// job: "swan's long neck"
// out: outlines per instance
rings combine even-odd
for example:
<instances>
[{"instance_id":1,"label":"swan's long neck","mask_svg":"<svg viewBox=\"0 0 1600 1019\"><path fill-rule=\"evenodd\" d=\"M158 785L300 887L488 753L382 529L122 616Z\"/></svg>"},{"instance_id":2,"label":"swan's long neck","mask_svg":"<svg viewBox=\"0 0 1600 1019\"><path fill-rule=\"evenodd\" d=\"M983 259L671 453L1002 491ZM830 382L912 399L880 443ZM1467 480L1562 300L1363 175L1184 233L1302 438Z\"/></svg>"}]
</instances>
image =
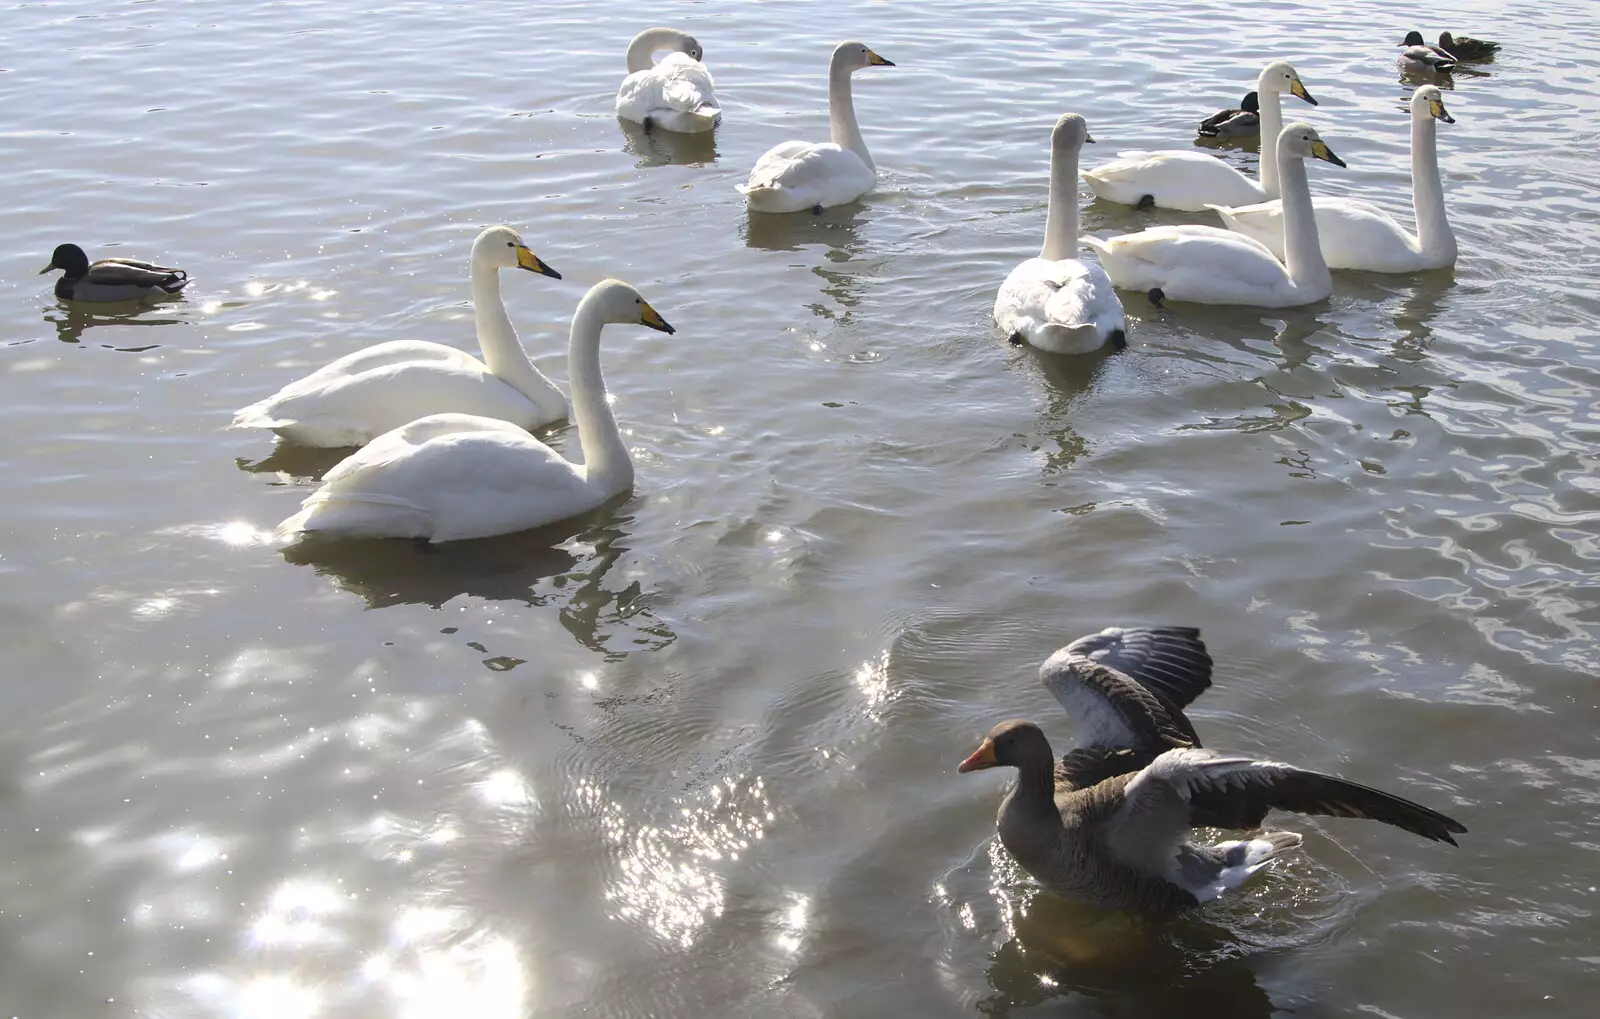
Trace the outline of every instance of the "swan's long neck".
<instances>
[{"instance_id":1,"label":"swan's long neck","mask_svg":"<svg viewBox=\"0 0 1600 1019\"><path fill-rule=\"evenodd\" d=\"M1453 261L1457 252L1456 241L1448 222L1437 155L1437 136L1436 125L1431 115L1425 112L1413 116L1411 133L1413 201L1418 233L1418 242L1423 251L1444 256Z\"/></svg>"},{"instance_id":2,"label":"swan's long neck","mask_svg":"<svg viewBox=\"0 0 1600 1019\"><path fill-rule=\"evenodd\" d=\"M1257 81L1259 127L1262 150L1259 154L1259 166L1260 184L1269 199L1281 196L1277 150L1278 137L1282 129L1283 123L1281 104L1281 93L1275 86L1275 81L1269 83L1268 72L1264 70Z\"/></svg>"},{"instance_id":3,"label":"swan's long neck","mask_svg":"<svg viewBox=\"0 0 1600 1019\"><path fill-rule=\"evenodd\" d=\"M1302 158L1281 152L1281 144L1277 161L1282 187L1282 197L1285 237L1285 261L1290 276L1296 287L1302 290L1326 294L1331 292L1331 274L1322 255L1306 168Z\"/></svg>"},{"instance_id":4,"label":"swan's long neck","mask_svg":"<svg viewBox=\"0 0 1600 1019\"><path fill-rule=\"evenodd\" d=\"M678 43L678 34L674 29L646 29L634 37L628 48L626 57L628 74L650 69L653 65L653 54L655 50L675 48Z\"/></svg>"},{"instance_id":5,"label":"swan's long neck","mask_svg":"<svg viewBox=\"0 0 1600 1019\"><path fill-rule=\"evenodd\" d=\"M875 165L861 135L854 110L851 80L852 67L836 62L829 65L829 112L831 142L856 153L875 174Z\"/></svg>"},{"instance_id":6,"label":"swan's long neck","mask_svg":"<svg viewBox=\"0 0 1600 1019\"><path fill-rule=\"evenodd\" d=\"M545 417L559 417L566 404L558 387L532 364L520 342L504 305L499 285L499 272L495 266L474 259L471 268L471 280L477 336L484 360L490 372L527 396Z\"/></svg>"},{"instance_id":7,"label":"swan's long neck","mask_svg":"<svg viewBox=\"0 0 1600 1019\"><path fill-rule=\"evenodd\" d=\"M1079 147L1071 145L1052 146L1049 198L1044 244L1039 257L1049 261L1077 258L1079 219L1077 186Z\"/></svg>"},{"instance_id":8,"label":"swan's long neck","mask_svg":"<svg viewBox=\"0 0 1600 1019\"><path fill-rule=\"evenodd\" d=\"M569 346L569 367L573 417L578 429L584 461L585 476L589 483L609 492L620 492L631 485L634 475L633 465L620 433L608 399L598 356L603 323L597 300L587 297L580 303L572 321Z\"/></svg>"}]
</instances>

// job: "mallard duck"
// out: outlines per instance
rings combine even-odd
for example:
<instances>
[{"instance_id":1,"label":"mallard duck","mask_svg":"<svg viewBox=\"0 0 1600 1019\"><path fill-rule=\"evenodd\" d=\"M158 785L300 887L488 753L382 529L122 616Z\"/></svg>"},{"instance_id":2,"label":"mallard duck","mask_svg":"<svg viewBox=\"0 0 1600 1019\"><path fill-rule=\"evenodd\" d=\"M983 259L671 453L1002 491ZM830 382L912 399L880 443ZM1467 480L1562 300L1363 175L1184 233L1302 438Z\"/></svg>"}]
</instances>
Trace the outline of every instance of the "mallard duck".
<instances>
[{"instance_id":1,"label":"mallard duck","mask_svg":"<svg viewBox=\"0 0 1600 1019\"><path fill-rule=\"evenodd\" d=\"M1197 129L1198 135L1208 137L1257 137L1260 132L1259 99L1257 91L1252 90L1245 95L1239 108L1222 110L1201 121Z\"/></svg>"},{"instance_id":2,"label":"mallard duck","mask_svg":"<svg viewBox=\"0 0 1600 1019\"><path fill-rule=\"evenodd\" d=\"M107 258L91 263L83 250L75 244L67 243L56 246L49 264L40 271L40 275L59 269L64 275L55 282L54 292L59 299L88 302L111 302L141 299L156 294L178 294L191 280L186 270L130 259Z\"/></svg>"},{"instance_id":3,"label":"mallard duck","mask_svg":"<svg viewBox=\"0 0 1600 1019\"><path fill-rule=\"evenodd\" d=\"M791 141L779 144L763 154L752 169L746 182L735 187L746 197L748 208L752 212L787 213L808 210L818 214L825 208L852 202L871 191L876 181L876 167L860 133L853 105L851 74L869 66L896 66L860 42L841 42L832 53L829 66L829 101L830 143Z\"/></svg>"},{"instance_id":4,"label":"mallard duck","mask_svg":"<svg viewBox=\"0 0 1600 1019\"><path fill-rule=\"evenodd\" d=\"M1441 32L1438 47L1450 53L1460 60L1479 60L1492 57L1501 47L1500 43L1463 36L1454 36L1449 31Z\"/></svg>"},{"instance_id":5,"label":"mallard duck","mask_svg":"<svg viewBox=\"0 0 1600 1019\"><path fill-rule=\"evenodd\" d=\"M630 42L626 57L627 76L619 88L614 109L620 118L641 124L648 131L655 128L682 133L702 133L711 131L720 123L722 113L715 96L713 79L704 64L702 47L693 36L672 28L651 28L640 33ZM660 48L672 50L658 62L652 63L652 53Z\"/></svg>"},{"instance_id":6,"label":"mallard duck","mask_svg":"<svg viewBox=\"0 0 1600 1019\"><path fill-rule=\"evenodd\" d=\"M1442 73L1451 71L1459 61L1452 52L1439 47L1427 45L1419 31L1410 31L1400 45L1402 52L1398 59L1403 69L1411 71L1432 71Z\"/></svg>"},{"instance_id":7,"label":"mallard duck","mask_svg":"<svg viewBox=\"0 0 1600 1019\"><path fill-rule=\"evenodd\" d=\"M1052 132L1050 184L1044 243L1039 256L1020 262L1000 285L993 311L995 322L1016 343L1025 342L1042 349L1061 354L1088 353L1108 343L1117 348L1126 347L1124 310L1109 277L1099 265L1079 258L1077 187L1079 153L1084 142L1093 142L1083 118L1075 113L1062 114Z\"/></svg>"},{"instance_id":8,"label":"mallard duck","mask_svg":"<svg viewBox=\"0 0 1600 1019\"><path fill-rule=\"evenodd\" d=\"M1022 867L1056 895L1097 905L1155 913L1196 906L1238 887L1271 860L1301 845L1300 834L1268 830L1248 839L1209 844L1187 841L1192 828L1258 829L1269 810L1379 820L1432 840L1450 843L1467 829L1450 817L1396 796L1332 776L1277 763L1203 749L1181 708L1210 685L1211 660L1195 628L1113 628L1073 641L1041 666L1041 680L1076 720L1080 746L1057 761L1042 730L1035 723L1016 719L996 725L958 769L962 773L999 766L1018 768L1019 779L1003 800L996 820L1001 842Z\"/></svg>"},{"instance_id":9,"label":"mallard duck","mask_svg":"<svg viewBox=\"0 0 1600 1019\"><path fill-rule=\"evenodd\" d=\"M308 531L332 537L406 537L434 543L507 534L559 521L594 509L633 486L634 466L612 411L600 365L599 347L603 325L639 324L671 334L675 331L630 285L610 279L593 286L579 304L570 325L568 362L573 410L583 461L572 463L516 425L495 418L459 413L431 414L385 433L326 473L321 486L303 501L301 510L280 525L278 534L286 539Z\"/></svg>"}]
</instances>

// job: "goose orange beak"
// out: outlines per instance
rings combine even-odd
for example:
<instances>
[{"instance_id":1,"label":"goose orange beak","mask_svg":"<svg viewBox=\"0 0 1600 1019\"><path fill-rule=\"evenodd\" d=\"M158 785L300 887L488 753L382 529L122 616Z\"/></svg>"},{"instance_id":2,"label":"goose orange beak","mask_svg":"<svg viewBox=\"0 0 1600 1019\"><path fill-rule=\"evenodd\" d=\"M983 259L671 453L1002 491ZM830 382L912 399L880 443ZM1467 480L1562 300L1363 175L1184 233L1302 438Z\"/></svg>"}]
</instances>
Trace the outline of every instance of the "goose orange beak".
<instances>
[{"instance_id":1,"label":"goose orange beak","mask_svg":"<svg viewBox=\"0 0 1600 1019\"><path fill-rule=\"evenodd\" d=\"M992 741L985 739L976 751L960 763L957 770L960 774L996 766L997 762Z\"/></svg>"}]
</instances>

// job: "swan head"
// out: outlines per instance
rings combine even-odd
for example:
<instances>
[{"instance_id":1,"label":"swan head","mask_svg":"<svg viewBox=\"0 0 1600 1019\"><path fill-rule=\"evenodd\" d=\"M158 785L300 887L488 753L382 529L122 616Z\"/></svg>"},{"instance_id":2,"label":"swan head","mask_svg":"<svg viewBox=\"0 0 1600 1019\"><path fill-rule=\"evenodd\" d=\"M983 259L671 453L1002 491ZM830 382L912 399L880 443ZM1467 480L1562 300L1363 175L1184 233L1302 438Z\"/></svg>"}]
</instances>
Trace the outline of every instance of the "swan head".
<instances>
[{"instance_id":1,"label":"swan head","mask_svg":"<svg viewBox=\"0 0 1600 1019\"><path fill-rule=\"evenodd\" d=\"M1076 113L1066 113L1059 118L1052 132L1052 147L1057 150L1076 150L1085 142L1093 143L1094 139L1089 133L1085 119Z\"/></svg>"},{"instance_id":2,"label":"swan head","mask_svg":"<svg viewBox=\"0 0 1600 1019\"><path fill-rule=\"evenodd\" d=\"M675 48L697 62L704 61L704 52L702 46L694 36L677 30L671 30L675 38Z\"/></svg>"},{"instance_id":3,"label":"swan head","mask_svg":"<svg viewBox=\"0 0 1600 1019\"><path fill-rule=\"evenodd\" d=\"M499 268L520 268L556 279L561 279L561 274L544 263L524 244L518 232L510 226L500 225L486 228L473 243L471 258L474 264L481 264Z\"/></svg>"},{"instance_id":4,"label":"swan head","mask_svg":"<svg viewBox=\"0 0 1600 1019\"><path fill-rule=\"evenodd\" d=\"M1279 93L1289 93L1314 106L1319 105L1317 101L1305 87L1297 71L1288 61L1278 60L1268 64L1258 77L1258 90L1269 90Z\"/></svg>"},{"instance_id":5,"label":"swan head","mask_svg":"<svg viewBox=\"0 0 1600 1019\"><path fill-rule=\"evenodd\" d=\"M839 44L833 52L830 65L834 69L842 68L849 72L872 66L895 66L892 62L880 56L864 44L853 41L847 41Z\"/></svg>"},{"instance_id":6,"label":"swan head","mask_svg":"<svg viewBox=\"0 0 1600 1019\"><path fill-rule=\"evenodd\" d=\"M1441 90L1435 85L1424 85L1417 88L1412 98L1411 111L1414 120L1429 117L1451 124L1456 122L1446 109Z\"/></svg>"},{"instance_id":7,"label":"swan head","mask_svg":"<svg viewBox=\"0 0 1600 1019\"><path fill-rule=\"evenodd\" d=\"M1340 167L1347 167L1346 163L1332 151L1313 127L1303 122L1293 122L1285 126L1279 137L1278 150L1280 154L1286 153L1297 158L1313 158L1329 162Z\"/></svg>"},{"instance_id":8,"label":"swan head","mask_svg":"<svg viewBox=\"0 0 1600 1019\"><path fill-rule=\"evenodd\" d=\"M57 246L54 250L51 260L38 274L42 275L55 270L63 270L67 279L80 278L88 272L90 265L87 255L78 245L66 243Z\"/></svg>"},{"instance_id":9,"label":"swan head","mask_svg":"<svg viewBox=\"0 0 1600 1019\"><path fill-rule=\"evenodd\" d=\"M617 279L607 279L592 287L581 303L580 308L589 310L598 316L600 321L607 324L638 324L670 334L676 333L675 329L628 284Z\"/></svg>"}]
</instances>

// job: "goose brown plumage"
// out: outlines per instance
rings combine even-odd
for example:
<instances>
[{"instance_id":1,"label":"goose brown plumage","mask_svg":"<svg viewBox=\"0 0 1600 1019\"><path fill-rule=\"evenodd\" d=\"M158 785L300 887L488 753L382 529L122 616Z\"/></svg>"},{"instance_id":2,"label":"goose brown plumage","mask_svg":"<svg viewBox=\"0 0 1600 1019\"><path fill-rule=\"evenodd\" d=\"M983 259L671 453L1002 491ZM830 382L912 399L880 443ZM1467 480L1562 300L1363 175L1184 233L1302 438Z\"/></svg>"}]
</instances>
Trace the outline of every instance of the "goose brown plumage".
<instances>
[{"instance_id":1,"label":"goose brown plumage","mask_svg":"<svg viewBox=\"0 0 1600 1019\"><path fill-rule=\"evenodd\" d=\"M1040 727L1023 719L999 723L957 770L964 772L999 766L1018 768L1019 778L1000 805L997 825L1002 843L1024 869L1057 895L1106 907L1161 912L1197 905L1240 885L1270 860L1301 845L1301 836L1290 831L1263 832L1250 839L1207 844L1188 841L1188 831L1197 827L1257 829L1270 809L1383 821L1429 839L1453 844L1465 826L1442 814L1397 796L1326 774L1204 749L1182 709L1210 685L1212 662L1194 628L1112 628L1077 640L1052 656L1040 669L1044 684L1077 720L1080 746L1057 761Z\"/></svg>"}]
</instances>

